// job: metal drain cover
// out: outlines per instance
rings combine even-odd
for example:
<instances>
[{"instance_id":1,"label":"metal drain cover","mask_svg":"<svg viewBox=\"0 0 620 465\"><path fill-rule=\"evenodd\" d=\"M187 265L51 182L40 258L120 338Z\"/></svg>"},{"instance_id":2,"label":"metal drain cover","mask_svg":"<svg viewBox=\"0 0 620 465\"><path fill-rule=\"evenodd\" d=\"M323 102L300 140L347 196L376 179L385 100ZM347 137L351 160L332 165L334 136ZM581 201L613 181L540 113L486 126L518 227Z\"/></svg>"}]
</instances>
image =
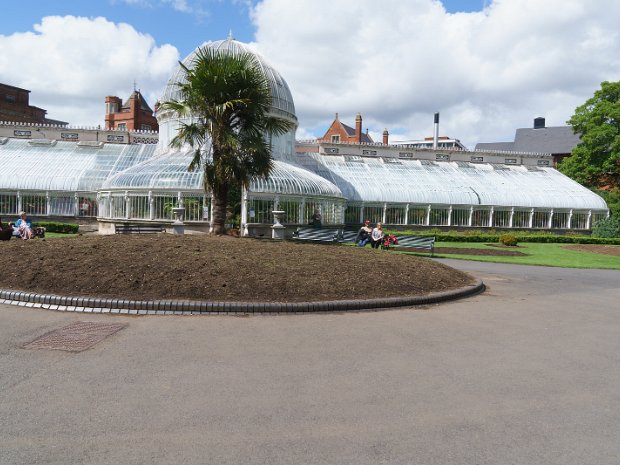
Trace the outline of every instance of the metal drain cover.
<instances>
[{"instance_id":1,"label":"metal drain cover","mask_svg":"<svg viewBox=\"0 0 620 465\"><path fill-rule=\"evenodd\" d=\"M52 331L41 336L24 346L27 349L37 349L60 350L72 352L80 352L92 347L107 337L113 334L127 326L127 324L111 323L81 322L74 322L62 328Z\"/></svg>"}]
</instances>

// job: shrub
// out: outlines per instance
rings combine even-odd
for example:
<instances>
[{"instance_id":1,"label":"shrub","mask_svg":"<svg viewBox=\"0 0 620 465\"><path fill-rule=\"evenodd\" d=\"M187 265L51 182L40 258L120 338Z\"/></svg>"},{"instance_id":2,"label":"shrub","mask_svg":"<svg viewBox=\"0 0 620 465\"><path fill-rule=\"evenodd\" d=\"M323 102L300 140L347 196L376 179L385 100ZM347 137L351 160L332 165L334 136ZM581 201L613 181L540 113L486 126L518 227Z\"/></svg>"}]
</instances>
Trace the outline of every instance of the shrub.
<instances>
[{"instance_id":1,"label":"shrub","mask_svg":"<svg viewBox=\"0 0 620 465\"><path fill-rule=\"evenodd\" d=\"M78 233L79 225L77 224L54 222L39 221L32 225L38 227L44 227L46 230L46 232L50 232L68 234L74 234Z\"/></svg>"},{"instance_id":2,"label":"shrub","mask_svg":"<svg viewBox=\"0 0 620 465\"><path fill-rule=\"evenodd\" d=\"M502 233L499 239L499 242L506 246L516 246L518 242L518 241L517 237L513 234L508 233L504 233L503 235Z\"/></svg>"},{"instance_id":3,"label":"shrub","mask_svg":"<svg viewBox=\"0 0 620 465\"><path fill-rule=\"evenodd\" d=\"M613 216L596 222L593 226L592 232L592 236L596 237L605 238L620 238L620 215L615 215Z\"/></svg>"}]
</instances>

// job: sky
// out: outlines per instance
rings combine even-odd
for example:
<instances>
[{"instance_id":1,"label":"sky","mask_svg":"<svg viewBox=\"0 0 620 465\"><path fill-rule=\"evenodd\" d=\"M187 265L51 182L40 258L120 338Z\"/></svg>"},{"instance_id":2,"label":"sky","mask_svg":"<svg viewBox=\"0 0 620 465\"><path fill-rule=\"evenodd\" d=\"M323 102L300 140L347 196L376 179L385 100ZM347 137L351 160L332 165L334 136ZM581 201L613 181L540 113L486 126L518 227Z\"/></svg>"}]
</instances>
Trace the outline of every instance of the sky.
<instances>
[{"instance_id":1,"label":"sky","mask_svg":"<svg viewBox=\"0 0 620 465\"><path fill-rule=\"evenodd\" d=\"M615 0L345 0L30 0L26 3L4 0L0 17L0 82L31 90L30 104L48 110L48 117L80 126L104 125L104 96L115 95L125 100L136 86L152 107L181 59L207 41L225 39L231 32L235 39L249 44L280 72L291 88L299 124L297 139L321 137L338 112L341 121L353 127L357 112L363 115L363 125L377 142L387 127L391 142L417 140L433 134L433 114L440 111L440 134L458 139L472 150L477 142L513 141L516 128L531 127L535 117L546 117L547 126L563 126L576 108L590 98L602 81L620 80L620 31L617 26L620 2Z\"/></svg>"}]
</instances>

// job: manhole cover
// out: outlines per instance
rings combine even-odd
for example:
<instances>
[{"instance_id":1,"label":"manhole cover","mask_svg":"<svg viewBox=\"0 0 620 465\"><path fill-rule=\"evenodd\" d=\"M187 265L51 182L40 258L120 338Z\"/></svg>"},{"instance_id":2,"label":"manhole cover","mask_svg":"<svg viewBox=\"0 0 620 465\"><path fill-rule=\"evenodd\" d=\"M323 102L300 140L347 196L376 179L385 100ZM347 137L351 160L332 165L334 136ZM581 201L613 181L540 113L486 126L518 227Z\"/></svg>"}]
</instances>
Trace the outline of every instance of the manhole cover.
<instances>
[{"instance_id":1,"label":"manhole cover","mask_svg":"<svg viewBox=\"0 0 620 465\"><path fill-rule=\"evenodd\" d=\"M43 335L31 342L25 345L24 348L31 349L41 349L60 350L74 352L79 352L92 347L107 337L113 334L127 326L126 324L112 323L78 322L74 322L69 325Z\"/></svg>"}]
</instances>

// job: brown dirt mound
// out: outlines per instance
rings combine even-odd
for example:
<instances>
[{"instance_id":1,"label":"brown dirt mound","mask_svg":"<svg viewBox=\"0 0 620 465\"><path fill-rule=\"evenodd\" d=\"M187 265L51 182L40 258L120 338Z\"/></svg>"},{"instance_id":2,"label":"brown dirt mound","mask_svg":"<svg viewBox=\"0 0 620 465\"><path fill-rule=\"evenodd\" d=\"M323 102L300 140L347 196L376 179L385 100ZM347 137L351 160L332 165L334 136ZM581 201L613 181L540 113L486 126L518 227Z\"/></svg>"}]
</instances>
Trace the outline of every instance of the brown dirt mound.
<instances>
[{"instance_id":1,"label":"brown dirt mound","mask_svg":"<svg viewBox=\"0 0 620 465\"><path fill-rule=\"evenodd\" d=\"M578 244L572 245L565 246L566 249L580 251L590 252L609 255L616 256L620 256L620 246L616 245L589 244L588 244Z\"/></svg>"},{"instance_id":2,"label":"brown dirt mound","mask_svg":"<svg viewBox=\"0 0 620 465\"><path fill-rule=\"evenodd\" d=\"M52 294L124 298L137 300L174 299L221 301L288 302L375 298L420 295L462 287L474 283L472 276L425 258L379 250L333 245L325 245L192 235L178 236L160 234L156 235L86 236L0 243L4 263L13 265L0 274L0 288Z\"/></svg>"}]
</instances>

